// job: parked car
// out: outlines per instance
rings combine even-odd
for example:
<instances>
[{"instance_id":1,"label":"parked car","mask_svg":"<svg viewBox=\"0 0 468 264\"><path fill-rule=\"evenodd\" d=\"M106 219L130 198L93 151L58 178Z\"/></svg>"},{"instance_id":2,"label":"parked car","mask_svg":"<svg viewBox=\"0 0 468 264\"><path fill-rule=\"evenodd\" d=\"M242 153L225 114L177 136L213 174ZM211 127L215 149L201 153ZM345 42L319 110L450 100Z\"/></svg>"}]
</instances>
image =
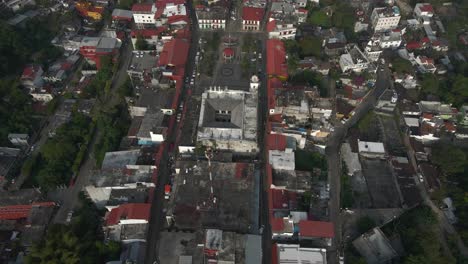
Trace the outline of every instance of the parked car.
<instances>
[{"instance_id":1,"label":"parked car","mask_svg":"<svg viewBox=\"0 0 468 264\"><path fill-rule=\"evenodd\" d=\"M71 222L72 217L74 212L72 211L74 210L72 210L68 212L66 220L67 223Z\"/></svg>"}]
</instances>

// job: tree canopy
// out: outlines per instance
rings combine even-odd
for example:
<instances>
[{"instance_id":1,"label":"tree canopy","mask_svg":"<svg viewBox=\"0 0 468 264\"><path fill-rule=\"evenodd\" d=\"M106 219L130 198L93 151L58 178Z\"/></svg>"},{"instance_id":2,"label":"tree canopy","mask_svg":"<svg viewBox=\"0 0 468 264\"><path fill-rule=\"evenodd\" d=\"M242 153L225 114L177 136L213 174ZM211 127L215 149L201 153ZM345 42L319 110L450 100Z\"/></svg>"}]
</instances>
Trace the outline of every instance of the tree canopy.
<instances>
[{"instance_id":1,"label":"tree canopy","mask_svg":"<svg viewBox=\"0 0 468 264\"><path fill-rule=\"evenodd\" d=\"M2 78L4 79L0 79L0 101L3 103L0 103L0 145L8 145L8 133L29 133L33 126L32 112L31 101L31 97L24 92L19 86L18 82L12 79Z\"/></svg>"},{"instance_id":2,"label":"tree canopy","mask_svg":"<svg viewBox=\"0 0 468 264\"><path fill-rule=\"evenodd\" d=\"M80 263L86 264L105 263L111 260L115 260L119 258L120 248L120 244L112 241L105 243L103 241L103 235L101 225L101 215L92 202L81 196L83 206L75 213L70 226L60 225L53 225L49 228L44 240L34 244L30 253L25 258L25 264L68 263Z\"/></svg>"}]
</instances>

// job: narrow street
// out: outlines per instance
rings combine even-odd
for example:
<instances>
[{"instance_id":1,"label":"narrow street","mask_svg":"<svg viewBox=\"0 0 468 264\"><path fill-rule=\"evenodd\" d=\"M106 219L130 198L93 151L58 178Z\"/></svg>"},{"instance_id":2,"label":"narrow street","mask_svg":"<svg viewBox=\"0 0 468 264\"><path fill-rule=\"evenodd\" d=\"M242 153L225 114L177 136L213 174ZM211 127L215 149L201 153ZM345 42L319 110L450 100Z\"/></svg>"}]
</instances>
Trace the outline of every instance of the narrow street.
<instances>
[{"instance_id":1,"label":"narrow street","mask_svg":"<svg viewBox=\"0 0 468 264\"><path fill-rule=\"evenodd\" d=\"M175 131L178 127L176 122L172 129L168 134L170 135L162 145L164 151L159 164L157 166L157 182L154 191L153 201L151 203L151 208L150 221L147 236L147 240L145 263L150 264L156 263L161 264L159 260L158 252L160 240L160 232L164 230L166 221L164 209L164 185L169 182L169 177L171 173L168 163L169 163L169 157L174 153L169 153L169 149L172 146L178 147L175 145L179 131ZM192 2L188 2L187 7L189 11L191 20L191 32L192 32L190 48L185 73L186 76L190 77L196 66L195 63L195 58L198 48L198 41L199 37L198 32L198 26L194 13ZM179 103L185 103L186 101L188 87L183 84ZM178 108L171 118L176 117L180 110Z\"/></svg>"},{"instance_id":2,"label":"narrow street","mask_svg":"<svg viewBox=\"0 0 468 264\"><path fill-rule=\"evenodd\" d=\"M97 126L94 132L88 151L88 155L86 155L78 173L77 173L74 185L68 188L68 191L64 192L64 195L62 203L54 219L54 223L66 223L67 213L75 208L79 200L78 195L88 183L91 173L95 166L95 161L92 154L95 150L96 144L101 138L101 132ZM116 91L118 87L124 83L128 75L126 71L132 55L132 46L129 42L123 45L121 51L120 64L118 69L113 78L110 94L111 95L107 100L107 104L115 104L118 96Z\"/></svg>"},{"instance_id":3,"label":"narrow street","mask_svg":"<svg viewBox=\"0 0 468 264\"><path fill-rule=\"evenodd\" d=\"M373 108L378 99L387 88L391 87L391 71L386 67L380 66L377 73L377 80L374 88L368 94L362 102L358 105L354 111L354 115L344 124L338 122L334 129L334 131L329 138L327 143L326 152L328 167L328 179L330 187L329 216L335 227L335 237L328 252L328 263L339 263L339 257L342 251L346 241L342 241L341 210L340 206L341 192L341 162L340 151L341 145L346 137L349 128L353 126Z\"/></svg>"}]
</instances>

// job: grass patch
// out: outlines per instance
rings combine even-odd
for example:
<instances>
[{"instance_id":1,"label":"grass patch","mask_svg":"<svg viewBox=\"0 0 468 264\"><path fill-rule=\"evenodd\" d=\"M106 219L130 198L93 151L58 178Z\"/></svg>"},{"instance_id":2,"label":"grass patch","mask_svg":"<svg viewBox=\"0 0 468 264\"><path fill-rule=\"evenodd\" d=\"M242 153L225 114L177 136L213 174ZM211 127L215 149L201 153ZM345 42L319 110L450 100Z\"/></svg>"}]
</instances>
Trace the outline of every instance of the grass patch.
<instances>
[{"instance_id":1,"label":"grass patch","mask_svg":"<svg viewBox=\"0 0 468 264\"><path fill-rule=\"evenodd\" d=\"M359 121L357 125L358 129L361 133L363 133L370 129L371 126L376 117L376 114L372 111L370 111Z\"/></svg>"}]
</instances>

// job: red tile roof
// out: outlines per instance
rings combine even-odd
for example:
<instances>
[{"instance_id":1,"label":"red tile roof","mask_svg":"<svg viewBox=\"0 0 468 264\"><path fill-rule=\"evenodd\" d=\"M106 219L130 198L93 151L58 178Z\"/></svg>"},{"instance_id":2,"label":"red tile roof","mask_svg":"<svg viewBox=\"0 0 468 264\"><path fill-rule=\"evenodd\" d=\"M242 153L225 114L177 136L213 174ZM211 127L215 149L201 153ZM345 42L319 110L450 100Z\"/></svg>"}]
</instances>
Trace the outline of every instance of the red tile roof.
<instances>
[{"instance_id":1,"label":"red tile roof","mask_svg":"<svg viewBox=\"0 0 468 264\"><path fill-rule=\"evenodd\" d=\"M260 21L263 19L264 13L265 12L264 8L248 7L243 7L242 12L242 18L243 20L252 21Z\"/></svg>"},{"instance_id":2,"label":"red tile roof","mask_svg":"<svg viewBox=\"0 0 468 264\"><path fill-rule=\"evenodd\" d=\"M434 12L433 8L431 4L425 4L421 6L420 5L419 9L424 12L434 13L432 12Z\"/></svg>"},{"instance_id":3,"label":"red tile roof","mask_svg":"<svg viewBox=\"0 0 468 264\"><path fill-rule=\"evenodd\" d=\"M151 204L147 203L130 203L128 204L123 204L118 207L111 210L108 214L106 218L106 226L110 226L119 224L120 220L126 219L143 220L149 220L150 214L150 210Z\"/></svg>"},{"instance_id":4,"label":"red tile roof","mask_svg":"<svg viewBox=\"0 0 468 264\"><path fill-rule=\"evenodd\" d=\"M185 21L187 25L189 23L189 19L188 16L184 15L173 15L175 16L170 16L168 19L168 24L172 24L183 21L184 23Z\"/></svg>"},{"instance_id":5,"label":"red tile roof","mask_svg":"<svg viewBox=\"0 0 468 264\"><path fill-rule=\"evenodd\" d=\"M299 223L299 236L302 237L324 238L333 238L335 234L334 233L334 227L333 223L329 222L315 221L311 221L301 220Z\"/></svg>"},{"instance_id":6,"label":"red tile roof","mask_svg":"<svg viewBox=\"0 0 468 264\"><path fill-rule=\"evenodd\" d=\"M132 12L151 12L153 4L149 3L137 3L132 6Z\"/></svg>"},{"instance_id":7,"label":"red tile roof","mask_svg":"<svg viewBox=\"0 0 468 264\"><path fill-rule=\"evenodd\" d=\"M51 202L42 202L38 203L34 203L29 205L16 205L4 206L0 207L0 220L17 220L27 218L29 214L31 209L34 207L50 207L55 206L55 203Z\"/></svg>"},{"instance_id":8,"label":"red tile roof","mask_svg":"<svg viewBox=\"0 0 468 264\"><path fill-rule=\"evenodd\" d=\"M21 78L35 79L36 74L41 68L40 66L36 65L29 65L24 68Z\"/></svg>"},{"instance_id":9,"label":"red tile roof","mask_svg":"<svg viewBox=\"0 0 468 264\"><path fill-rule=\"evenodd\" d=\"M419 49L422 47L421 43L420 43L416 41L410 41L412 42L408 42L406 46L406 47L408 50Z\"/></svg>"},{"instance_id":10,"label":"red tile roof","mask_svg":"<svg viewBox=\"0 0 468 264\"><path fill-rule=\"evenodd\" d=\"M267 22L266 27L267 32L273 32L271 31L275 30L276 26L276 21L275 19L271 19Z\"/></svg>"},{"instance_id":11,"label":"red tile roof","mask_svg":"<svg viewBox=\"0 0 468 264\"><path fill-rule=\"evenodd\" d=\"M287 71L286 56L286 52L284 44L281 40L277 39L268 39L267 42L267 74L272 75L279 77L287 78L288 74Z\"/></svg>"},{"instance_id":12,"label":"red tile roof","mask_svg":"<svg viewBox=\"0 0 468 264\"><path fill-rule=\"evenodd\" d=\"M272 231L282 231L284 228L284 222L282 218L276 218L272 217L270 220L270 223Z\"/></svg>"},{"instance_id":13,"label":"red tile roof","mask_svg":"<svg viewBox=\"0 0 468 264\"><path fill-rule=\"evenodd\" d=\"M159 66L167 66L165 65L176 66L185 65L187 59L189 48L189 44L186 40L182 39L173 39L165 44L159 58Z\"/></svg>"},{"instance_id":14,"label":"red tile roof","mask_svg":"<svg viewBox=\"0 0 468 264\"><path fill-rule=\"evenodd\" d=\"M234 50L231 48L225 48L223 52L224 57L233 57L234 55Z\"/></svg>"},{"instance_id":15,"label":"red tile roof","mask_svg":"<svg viewBox=\"0 0 468 264\"><path fill-rule=\"evenodd\" d=\"M136 29L131 31L131 36L134 37L140 35L144 38L150 38L154 36L157 36L163 32L168 28L163 26L161 27L159 27L151 29Z\"/></svg>"},{"instance_id":16,"label":"red tile roof","mask_svg":"<svg viewBox=\"0 0 468 264\"><path fill-rule=\"evenodd\" d=\"M268 134L267 139L267 149L270 150L279 150L284 151L286 147L287 140L286 136L279 134Z\"/></svg>"},{"instance_id":17,"label":"red tile roof","mask_svg":"<svg viewBox=\"0 0 468 264\"><path fill-rule=\"evenodd\" d=\"M297 203L297 193L286 190L284 190L272 189L272 204L273 208L271 209L284 209L289 210L296 209Z\"/></svg>"},{"instance_id":18,"label":"red tile roof","mask_svg":"<svg viewBox=\"0 0 468 264\"><path fill-rule=\"evenodd\" d=\"M450 132L454 132L456 131L456 127L453 123L449 121L445 121L444 124L446 130Z\"/></svg>"}]
</instances>

